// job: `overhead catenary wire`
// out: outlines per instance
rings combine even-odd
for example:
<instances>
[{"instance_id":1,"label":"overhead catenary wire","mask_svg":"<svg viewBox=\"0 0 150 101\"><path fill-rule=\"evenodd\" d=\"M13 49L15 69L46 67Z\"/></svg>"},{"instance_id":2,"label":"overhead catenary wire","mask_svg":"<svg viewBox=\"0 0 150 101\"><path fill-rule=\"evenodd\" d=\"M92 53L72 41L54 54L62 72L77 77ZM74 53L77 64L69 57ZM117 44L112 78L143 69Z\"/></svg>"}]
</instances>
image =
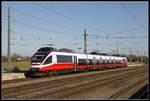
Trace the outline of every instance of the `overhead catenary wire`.
<instances>
[{"instance_id":1,"label":"overhead catenary wire","mask_svg":"<svg viewBox=\"0 0 150 101\"><path fill-rule=\"evenodd\" d=\"M142 25L142 24L139 20L128 8L124 3L120 2L121 5L124 9L125 7L125 10L129 13L127 14L131 15L134 20L140 25Z\"/></svg>"},{"instance_id":2,"label":"overhead catenary wire","mask_svg":"<svg viewBox=\"0 0 150 101\"><path fill-rule=\"evenodd\" d=\"M137 7L137 6L133 4L134 5L132 5L135 10L137 13L141 18L145 18L145 17Z\"/></svg>"},{"instance_id":3,"label":"overhead catenary wire","mask_svg":"<svg viewBox=\"0 0 150 101\"><path fill-rule=\"evenodd\" d=\"M108 39L111 39L110 35ZM119 39L121 37L117 37L116 40L118 38ZM102 38L106 38L108 37L104 37ZM87 36L90 37L90 35ZM63 35L62 32L61 34ZM37 27L36 29L38 29ZM80 38L82 38L81 36ZM21 23L20 22L20 24L21 24ZM44 29L43 28L43 30L44 30ZM47 30L47 32L48 32L48 31ZM55 31L55 33L56 33L56 32ZM24 38L23 37L23 39L24 39ZM41 38L40 37L40 39L41 39ZM63 39L63 38L62 37L62 39ZM114 39L115 39L116 38L114 38Z\"/></svg>"},{"instance_id":4,"label":"overhead catenary wire","mask_svg":"<svg viewBox=\"0 0 150 101\"><path fill-rule=\"evenodd\" d=\"M141 27L144 27L144 26L140 26L132 29L126 30L126 31L132 31L132 30L135 30ZM52 32L57 32L60 33L60 32L57 31L51 30ZM33 17L39 18L39 17L33 16L29 14L31 16ZM122 32L116 32L116 33L122 33ZM102 37L102 38L105 38L105 37ZM125 31L123 31L124 33ZM113 35L114 33L112 33ZM121 37L119 37L120 39ZM63 33L61 32L61 33ZM45 20L46 21L46 20ZM20 23L20 22L19 22ZM91 36L91 35L90 36Z\"/></svg>"},{"instance_id":5,"label":"overhead catenary wire","mask_svg":"<svg viewBox=\"0 0 150 101\"><path fill-rule=\"evenodd\" d=\"M132 37L113 36L111 35L111 37L109 36L109 39L132 39ZM97 38L105 38L105 39L108 38L106 35L108 35L107 33L106 35L104 34L103 35L105 35L105 36L102 36L102 35L88 35L88 37L92 37L93 36L93 37L97 37ZM15 22L19 23L19 24L22 24L28 26L28 25L37 29L40 29L37 27L32 25L26 24L19 21L15 20ZM133 29L136 30L137 28L143 27L143 26L140 26L132 29L133 30ZM147 36L142 36L138 38L147 38ZM80 37L78 36L78 40L80 38L82 39L83 37ZM59 33L64 34L64 32L59 32ZM134 39L137 39L138 37L134 37ZM58 31L52 31L52 32L58 32ZM42 30L44 30L43 28L41 28ZM49 29L46 29L48 31ZM21 32L21 33L23 33ZM73 37L71 36L71 37ZM131 30L131 29L130 30ZM51 31L51 30L50 30ZM128 31L129 31L129 30ZM119 32L118 32L119 33ZM121 32L120 33L121 33ZM29 35L29 34L28 34ZM93 39L94 39L94 38ZM96 39L96 38L95 38Z\"/></svg>"},{"instance_id":6,"label":"overhead catenary wire","mask_svg":"<svg viewBox=\"0 0 150 101\"><path fill-rule=\"evenodd\" d=\"M33 25L22 22L15 19L13 19L14 22L19 24L24 25L32 29L33 28L37 30L37 29L40 30L48 32L54 32L58 34L62 34L60 35L65 34L67 33L63 32L62 32L54 30L48 28L44 28ZM67 35L67 36L72 37L72 35L68 34ZM2 18L6 20L8 19L6 18Z\"/></svg>"},{"instance_id":7,"label":"overhead catenary wire","mask_svg":"<svg viewBox=\"0 0 150 101\"><path fill-rule=\"evenodd\" d=\"M34 4L45 9L45 10L55 13L59 14L60 15L68 18L69 17L69 19L73 19L74 21L76 21L76 19L74 19L72 17L67 16L55 10L48 8L44 6L34 2L32 2ZM120 31L120 32L116 32L111 34L116 34L116 33L123 33L123 32L128 32L133 30L133 31L140 28L141 27L141 28L144 27L145 25L143 25L135 28L129 29L130 30ZM27 15L28 15L36 18L41 19L40 17L34 16L30 14L27 14L27 13L21 11L21 13L23 13ZM43 21L49 21L49 20L42 19ZM80 24L84 24L77 20L78 21L78 24L80 22ZM57 25L60 25L60 24L57 24ZM55 25L56 23L54 23ZM61 25L61 26L63 26ZM124 4L123 4L124 5ZM20 11L19 11L20 12ZM51 21L50 21L51 22ZM53 23L53 22L52 22ZM66 26L67 27L67 26Z\"/></svg>"},{"instance_id":8,"label":"overhead catenary wire","mask_svg":"<svg viewBox=\"0 0 150 101\"><path fill-rule=\"evenodd\" d=\"M58 26L60 26L69 30L72 31L69 27L70 26L67 26L60 24L54 22L47 19L41 18L43 17L36 16L31 14L17 9L18 10L14 9L13 9L12 8L13 12L17 12L25 15L25 16L29 16L35 18L46 22L50 24L54 24Z\"/></svg>"},{"instance_id":9,"label":"overhead catenary wire","mask_svg":"<svg viewBox=\"0 0 150 101\"><path fill-rule=\"evenodd\" d=\"M64 37L63 39L61 38L57 38L59 37L55 38L52 39L51 37L41 38L41 36L37 36L37 38L33 38L33 36L29 34L29 37L28 34L28 33L21 32L15 31L11 31L14 33L20 34L22 36L20 38L16 38L16 37L12 39L15 40L19 40L22 41L26 39L30 39L34 40L32 39L39 40L45 40L49 41L50 39L53 40L60 40L62 45L62 41L64 42L68 42L66 43L71 42L75 42L73 41L64 40ZM28 38L23 37L22 35L24 35L28 36ZM23 40L21 40L21 39L22 39Z\"/></svg>"},{"instance_id":10,"label":"overhead catenary wire","mask_svg":"<svg viewBox=\"0 0 150 101\"><path fill-rule=\"evenodd\" d=\"M82 25L87 27L90 28L97 30L99 32L100 32L102 31L98 29L100 28L95 27L92 25L90 25L86 23L84 23L72 17L68 16L67 16L64 14L63 14L57 10L57 11L53 9L47 8L47 7L37 3L33 2L31 2L35 5L37 5L37 6L42 8L50 12L52 12L59 15L71 20Z\"/></svg>"}]
</instances>

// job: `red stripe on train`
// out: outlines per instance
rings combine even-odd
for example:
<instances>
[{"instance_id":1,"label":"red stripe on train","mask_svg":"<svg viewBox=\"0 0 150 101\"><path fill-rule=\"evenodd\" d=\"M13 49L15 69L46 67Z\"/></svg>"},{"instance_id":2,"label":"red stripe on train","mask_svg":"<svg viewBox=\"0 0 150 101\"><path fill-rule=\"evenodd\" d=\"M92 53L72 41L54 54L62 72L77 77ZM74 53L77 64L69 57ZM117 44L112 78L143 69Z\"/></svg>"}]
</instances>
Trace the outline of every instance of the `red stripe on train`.
<instances>
[{"instance_id":1,"label":"red stripe on train","mask_svg":"<svg viewBox=\"0 0 150 101\"><path fill-rule=\"evenodd\" d=\"M68 69L72 69L74 66L74 64L70 63L65 64L67 63L56 63L58 64L54 64L49 66L44 66L38 70L43 71L55 70Z\"/></svg>"},{"instance_id":2,"label":"red stripe on train","mask_svg":"<svg viewBox=\"0 0 150 101\"><path fill-rule=\"evenodd\" d=\"M65 64L67 63L56 63L58 64L54 64L49 66L44 66L38 70L43 71L57 70L68 69L73 69L74 68L74 64L70 63ZM121 64L105 64L95 65L96 68L107 68L120 67L127 66L127 64L125 63ZM76 66L81 69L82 68L94 68L94 65L90 65L78 66L80 65Z\"/></svg>"}]
</instances>

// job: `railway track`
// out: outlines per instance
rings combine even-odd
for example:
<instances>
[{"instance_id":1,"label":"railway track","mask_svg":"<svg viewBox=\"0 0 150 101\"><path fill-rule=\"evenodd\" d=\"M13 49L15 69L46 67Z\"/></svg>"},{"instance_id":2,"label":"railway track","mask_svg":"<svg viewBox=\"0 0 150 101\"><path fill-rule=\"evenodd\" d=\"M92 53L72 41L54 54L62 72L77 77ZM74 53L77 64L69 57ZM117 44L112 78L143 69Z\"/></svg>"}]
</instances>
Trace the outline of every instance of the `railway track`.
<instances>
[{"instance_id":1,"label":"railway track","mask_svg":"<svg viewBox=\"0 0 150 101\"><path fill-rule=\"evenodd\" d=\"M53 78L53 76L52 77L42 77L42 78L21 78L22 79L4 80L4 81L2 81L2 85L7 85L7 84L22 83L22 82L29 82L32 81L33 82L33 79L35 82L37 79L39 81L43 80L44 78L45 80L49 80L49 78ZM74 75L75 74L76 75L76 74L80 74L80 72L78 73L77 72L74 72L74 73L61 74L61 75L59 74L59 75L55 75L55 78L56 76L62 76L63 75L64 76L64 75ZM137 66L135 67L135 66L132 66L133 68L130 68L130 69L134 69L134 68L141 68L141 66ZM115 70L116 69L117 70L117 68L114 68L114 69L105 70L109 72L109 70ZM100 71L104 71L104 70L100 70ZM124 69L127 69L127 68L124 68ZM118 69L120 69L119 67ZM83 72L86 73L86 72ZM122 68L121 68L122 69ZM128 68L129 69L129 68Z\"/></svg>"},{"instance_id":2,"label":"railway track","mask_svg":"<svg viewBox=\"0 0 150 101\"><path fill-rule=\"evenodd\" d=\"M2 81L3 86L5 84L12 83L23 82L31 80L31 78L21 78L19 79L7 80Z\"/></svg>"},{"instance_id":3,"label":"railway track","mask_svg":"<svg viewBox=\"0 0 150 101\"><path fill-rule=\"evenodd\" d=\"M137 78L138 74L142 74L138 77L145 74L145 69L143 68L139 68L135 69L131 68L133 69L128 69L108 72L95 74L91 75L78 76L69 78L65 78L57 80L46 81L37 83L32 83L25 85L9 87L4 87L2 90L2 99L41 99L45 98L49 99L49 98L53 99L57 99L64 98L71 96L77 93L85 92L86 90L94 88L98 86L102 86L107 84L110 83L125 79L135 76L136 76ZM36 84L36 88L35 86Z\"/></svg>"},{"instance_id":4,"label":"railway track","mask_svg":"<svg viewBox=\"0 0 150 101\"><path fill-rule=\"evenodd\" d=\"M109 97L108 99L119 99L117 98L122 99L120 98L124 99L124 97L123 97L126 92L127 94L127 92L135 87L136 87L140 84L144 84L143 86L148 83L145 82L148 82L148 79L145 77L143 77L143 78L131 85L126 86L128 87L121 88L123 89L114 94ZM144 83L143 83L143 82L144 82Z\"/></svg>"}]
</instances>

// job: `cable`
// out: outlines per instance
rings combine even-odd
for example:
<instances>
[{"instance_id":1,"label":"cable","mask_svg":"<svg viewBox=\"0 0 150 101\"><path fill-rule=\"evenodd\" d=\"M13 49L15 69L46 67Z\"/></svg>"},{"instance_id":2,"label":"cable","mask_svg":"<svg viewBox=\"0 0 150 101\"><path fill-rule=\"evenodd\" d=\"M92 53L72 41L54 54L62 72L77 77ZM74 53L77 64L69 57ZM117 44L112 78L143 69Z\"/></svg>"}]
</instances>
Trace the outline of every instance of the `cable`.
<instances>
[{"instance_id":1,"label":"cable","mask_svg":"<svg viewBox=\"0 0 150 101\"><path fill-rule=\"evenodd\" d=\"M32 17L38 19L43 20L43 21L51 23L62 27L67 28L67 29L73 31L69 28L68 27L68 26L63 25L53 22L49 20L44 19L40 17L32 15L28 13L23 12L23 11L12 9L14 12L18 12L24 14L24 15Z\"/></svg>"},{"instance_id":2,"label":"cable","mask_svg":"<svg viewBox=\"0 0 150 101\"><path fill-rule=\"evenodd\" d=\"M14 22L19 24L24 25L30 28L34 28L40 30L47 31L45 30L52 32L54 32L58 34L67 34L65 32L61 32L49 29L38 27L34 25L27 24L19 21L15 19L13 19ZM72 35L68 34L66 35L72 37ZM3 18L3 19L8 20L7 18Z\"/></svg>"},{"instance_id":3,"label":"cable","mask_svg":"<svg viewBox=\"0 0 150 101\"><path fill-rule=\"evenodd\" d=\"M120 33L118 34L122 33L127 32L135 31L146 26L147 25L143 25L133 28L122 31L116 32L111 33L111 34L115 34Z\"/></svg>"},{"instance_id":4,"label":"cable","mask_svg":"<svg viewBox=\"0 0 150 101\"><path fill-rule=\"evenodd\" d=\"M134 20L136 20L137 23L141 25L143 25L141 23L135 15L133 14L132 13L121 1L120 3L123 8L125 8L129 15L131 15Z\"/></svg>"},{"instance_id":5,"label":"cable","mask_svg":"<svg viewBox=\"0 0 150 101\"><path fill-rule=\"evenodd\" d=\"M98 31L102 31L97 28L93 26L82 22L78 20L71 17L65 15L55 10L51 9L48 8L44 6L34 2L32 2L33 4L45 9L46 10L50 12L52 12L59 15L71 20L84 26L86 26L90 28L92 28Z\"/></svg>"},{"instance_id":6,"label":"cable","mask_svg":"<svg viewBox=\"0 0 150 101\"><path fill-rule=\"evenodd\" d=\"M139 9L134 5L133 6L136 11L141 17L145 18L146 17L142 14L141 13Z\"/></svg>"}]
</instances>

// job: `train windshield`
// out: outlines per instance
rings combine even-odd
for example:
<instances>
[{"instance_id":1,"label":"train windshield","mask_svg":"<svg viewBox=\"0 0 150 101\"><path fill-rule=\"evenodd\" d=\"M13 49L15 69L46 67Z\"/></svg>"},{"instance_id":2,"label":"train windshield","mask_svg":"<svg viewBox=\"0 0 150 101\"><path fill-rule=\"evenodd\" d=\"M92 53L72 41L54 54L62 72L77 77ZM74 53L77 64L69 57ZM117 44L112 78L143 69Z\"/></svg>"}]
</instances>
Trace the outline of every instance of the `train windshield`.
<instances>
[{"instance_id":1,"label":"train windshield","mask_svg":"<svg viewBox=\"0 0 150 101\"><path fill-rule=\"evenodd\" d=\"M31 62L42 62L46 56L47 56L48 52L38 52L34 54L31 60Z\"/></svg>"}]
</instances>

